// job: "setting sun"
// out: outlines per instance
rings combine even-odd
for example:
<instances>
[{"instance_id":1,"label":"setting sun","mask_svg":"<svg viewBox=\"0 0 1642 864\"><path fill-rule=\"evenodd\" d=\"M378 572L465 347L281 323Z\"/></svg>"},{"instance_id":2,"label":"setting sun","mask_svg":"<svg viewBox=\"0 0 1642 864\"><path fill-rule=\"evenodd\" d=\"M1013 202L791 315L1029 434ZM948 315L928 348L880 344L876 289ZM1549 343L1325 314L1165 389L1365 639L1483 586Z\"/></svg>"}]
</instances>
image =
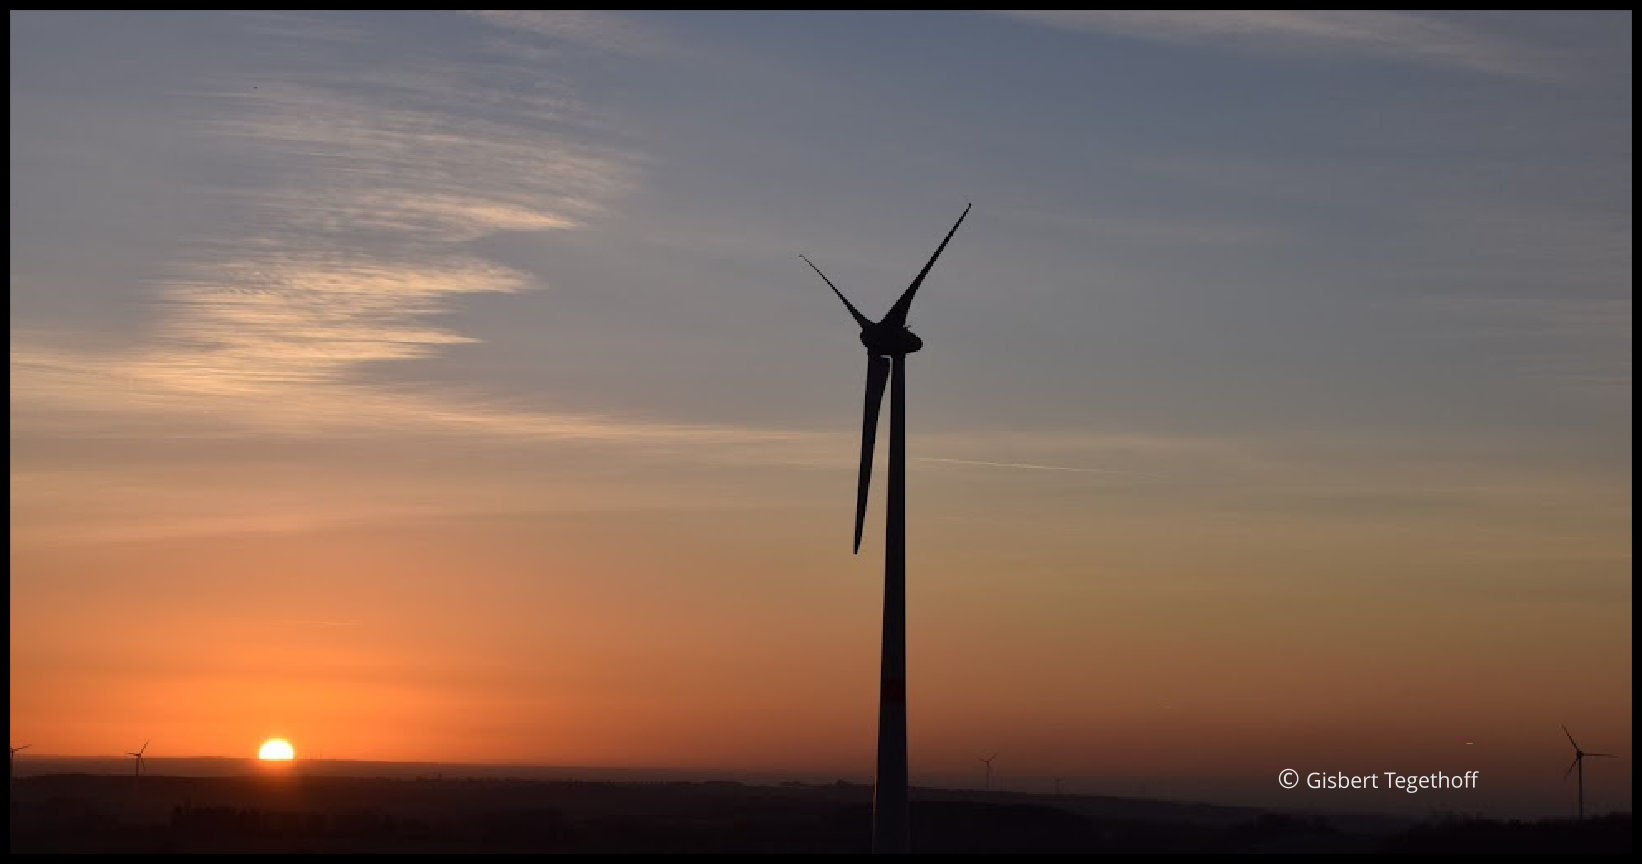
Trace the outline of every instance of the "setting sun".
<instances>
[{"instance_id":1,"label":"setting sun","mask_svg":"<svg viewBox=\"0 0 1642 864\"><path fill-rule=\"evenodd\" d=\"M287 761L294 759L294 750L291 744L284 739L274 738L264 742L259 749L258 758L267 761Z\"/></svg>"}]
</instances>

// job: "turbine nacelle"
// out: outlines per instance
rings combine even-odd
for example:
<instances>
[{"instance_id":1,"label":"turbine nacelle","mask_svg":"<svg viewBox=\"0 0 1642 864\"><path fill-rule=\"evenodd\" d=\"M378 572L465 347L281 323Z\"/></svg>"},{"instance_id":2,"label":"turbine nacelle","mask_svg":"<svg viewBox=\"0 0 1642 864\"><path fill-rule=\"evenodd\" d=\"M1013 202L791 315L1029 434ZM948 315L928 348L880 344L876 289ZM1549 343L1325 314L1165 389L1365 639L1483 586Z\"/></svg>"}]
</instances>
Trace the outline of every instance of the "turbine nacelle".
<instances>
[{"instance_id":1,"label":"turbine nacelle","mask_svg":"<svg viewBox=\"0 0 1642 864\"><path fill-rule=\"evenodd\" d=\"M924 346L923 340L904 326L898 327L882 322L863 327L859 336L861 342L872 356L901 356L918 351Z\"/></svg>"}]
</instances>

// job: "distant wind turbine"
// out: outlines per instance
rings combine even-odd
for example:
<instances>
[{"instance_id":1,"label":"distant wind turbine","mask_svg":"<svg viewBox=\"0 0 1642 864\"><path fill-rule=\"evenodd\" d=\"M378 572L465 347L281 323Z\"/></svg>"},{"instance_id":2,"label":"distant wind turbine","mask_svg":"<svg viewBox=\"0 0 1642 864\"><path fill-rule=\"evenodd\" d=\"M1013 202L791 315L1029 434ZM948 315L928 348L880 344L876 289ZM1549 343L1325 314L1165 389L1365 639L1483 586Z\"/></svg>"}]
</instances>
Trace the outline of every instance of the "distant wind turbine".
<instances>
[{"instance_id":1,"label":"distant wind turbine","mask_svg":"<svg viewBox=\"0 0 1642 864\"><path fill-rule=\"evenodd\" d=\"M992 770L992 762L998 754L995 752L992 756L979 758L985 765L985 783L984 788L989 790Z\"/></svg>"},{"instance_id":2,"label":"distant wind turbine","mask_svg":"<svg viewBox=\"0 0 1642 864\"><path fill-rule=\"evenodd\" d=\"M875 322L865 317L812 261L800 255L841 300L860 329L860 339L869 354L853 548L858 553L862 535L878 419L886 383L891 383L890 454L886 524L884 610L881 654L880 703L873 813L873 851L878 852L907 852L910 845L908 835L905 644L905 357L923 348L923 341L905 326L912 299L970 209L968 205L924 267L881 320Z\"/></svg>"},{"instance_id":3,"label":"distant wind turbine","mask_svg":"<svg viewBox=\"0 0 1642 864\"><path fill-rule=\"evenodd\" d=\"M1575 751L1575 756L1573 761L1565 772L1564 779L1577 768L1578 772L1578 817L1583 820L1583 759L1588 756L1612 758L1617 758L1614 754L1600 753L1588 753L1582 750L1572 737L1564 724L1562 728Z\"/></svg>"},{"instance_id":4,"label":"distant wind turbine","mask_svg":"<svg viewBox=\"0 0 1642 864\"><path fill-rule=\"evenodd\" d=\"M27 744L10 748L10 753L8 765L8 775L9 779L14 779L14 769L15 757L20 751L28 749L31 745Z\"/></svg>"},{"instance_id":5,"label":"distant wind turbine","mask_svg":"<svg viewBox=\"0 0 1642 864\"><path fill-rule=\"evenodd\" d=\"M132 752L126 754L135 757L134 772L134 777L140 777L143 761L145 751L150 742L145 740L144 746L138 751Z\"/></svg>"}]
</instances>

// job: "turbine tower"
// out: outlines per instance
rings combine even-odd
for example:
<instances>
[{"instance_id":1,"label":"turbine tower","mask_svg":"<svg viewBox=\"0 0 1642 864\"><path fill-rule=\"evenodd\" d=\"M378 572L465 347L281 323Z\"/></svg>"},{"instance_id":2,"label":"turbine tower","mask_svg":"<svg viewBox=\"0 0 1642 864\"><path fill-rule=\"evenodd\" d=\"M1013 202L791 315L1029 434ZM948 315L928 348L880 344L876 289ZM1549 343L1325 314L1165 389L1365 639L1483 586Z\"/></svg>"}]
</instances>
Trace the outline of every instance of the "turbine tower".
<instances>
[{"instance_id":1,"label":"turbine tower","mask_svg":"<svg viewBox=\"0 0 1642 864\"><path fill-rule=\"evenodd\" d=\"M15 757L19 751L28 749L31 745L27 744L10 748L10 755L8 765L8 779L15 779L14 769Z\"/></svg>"},{"instance_id":2,"label":"turbine tower","mask_svg":"<svg viewBox=\"0 0 1642 864\"><path fill-rule=\"evenodd\" d=\"M985 764L985 782L984 789L990 790L990 781L992 770L992 763L998 754L996 752L989 757L980 757L979 760Z\"/></svg>"},{"instance_id":3,"label":"turbine tower","mask_svg":"<svg viewBox=\"0 0 1642 864\"><path fill-rule=\"evenodd\" d=\"M149 745L150 741L145 741L143 747L138 751L128 753L128 755L135 757L134 772L134 777L140 777L142 766L142 761L144 757L144 753Z\"/></svg>"},{"instance_id":4,"label":"turbine tower","mask_svg":"<svg viewBox=\"0 0 1642 864\"><path fill-rule=\"evenodd\" d=\"M891 395L889 487L886 520L884 611L882 630L879 725L873 811L873 851L878 852L907 852L910 845L908 832L905 649L905 358L923 347L923 341L905 326L912 299L968 213L968 206L917 276L880 321L866 318L814 263L800 255L841 300L860 329L860 339L869 355L853 548L858 553L862 535L878 418L886 382L890 383Z\"/></svg>"},{"instance_id":5,"label":"turbine tower","mask_svg":"<svg viewBox=\"0 0 1642 864\"><path fill-rule=\"evenodd\" d=\"M1578 769L1578 818L1583 820L1583 759L1589 756L1615 758L1614 754L1598 753L1588 753L1582 750L1572 737L1570 733L1563 724L1562 729L1575 750L1575 757L1573 761L1565 772L1564 781L1570 773Z\"/></svg>"}]
</instances>

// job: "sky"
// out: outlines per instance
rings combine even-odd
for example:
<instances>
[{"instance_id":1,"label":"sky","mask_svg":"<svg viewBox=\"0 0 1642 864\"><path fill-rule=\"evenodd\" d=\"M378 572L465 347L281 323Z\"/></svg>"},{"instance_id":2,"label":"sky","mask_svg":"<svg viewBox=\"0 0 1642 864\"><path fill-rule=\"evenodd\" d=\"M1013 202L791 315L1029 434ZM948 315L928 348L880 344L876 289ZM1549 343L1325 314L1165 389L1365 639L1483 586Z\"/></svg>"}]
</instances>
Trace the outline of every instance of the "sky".
<instances>
[{"instance_id":1,"label":"sky","mask_svg":"<svg viewBox=\"0 0 1642 864\"><path fill-rule=\"evenodd\" d=\"M871 317L886 311L967 204L974 208L929 276L908 321L927 346L908 361L908 700L912 783L979 786L990 753L997 788L1127 794L1314 808L1563 816L1574 806L1565 723L1586 749L1618 754L1584 772L1590 809L1631 808L1631 14L1501 12L505 13L10 13L10 738L37 753L104 757L153 739L151 756L247 756L276 734L311 758L790 771L871 780L882 595L882 463L860 555L850 553L865 362L850 317L800 259L806 253ZM1479 789L1442 795L1281 790L1281 771L1483 772Z\"/></svg>"}]
</instances>

